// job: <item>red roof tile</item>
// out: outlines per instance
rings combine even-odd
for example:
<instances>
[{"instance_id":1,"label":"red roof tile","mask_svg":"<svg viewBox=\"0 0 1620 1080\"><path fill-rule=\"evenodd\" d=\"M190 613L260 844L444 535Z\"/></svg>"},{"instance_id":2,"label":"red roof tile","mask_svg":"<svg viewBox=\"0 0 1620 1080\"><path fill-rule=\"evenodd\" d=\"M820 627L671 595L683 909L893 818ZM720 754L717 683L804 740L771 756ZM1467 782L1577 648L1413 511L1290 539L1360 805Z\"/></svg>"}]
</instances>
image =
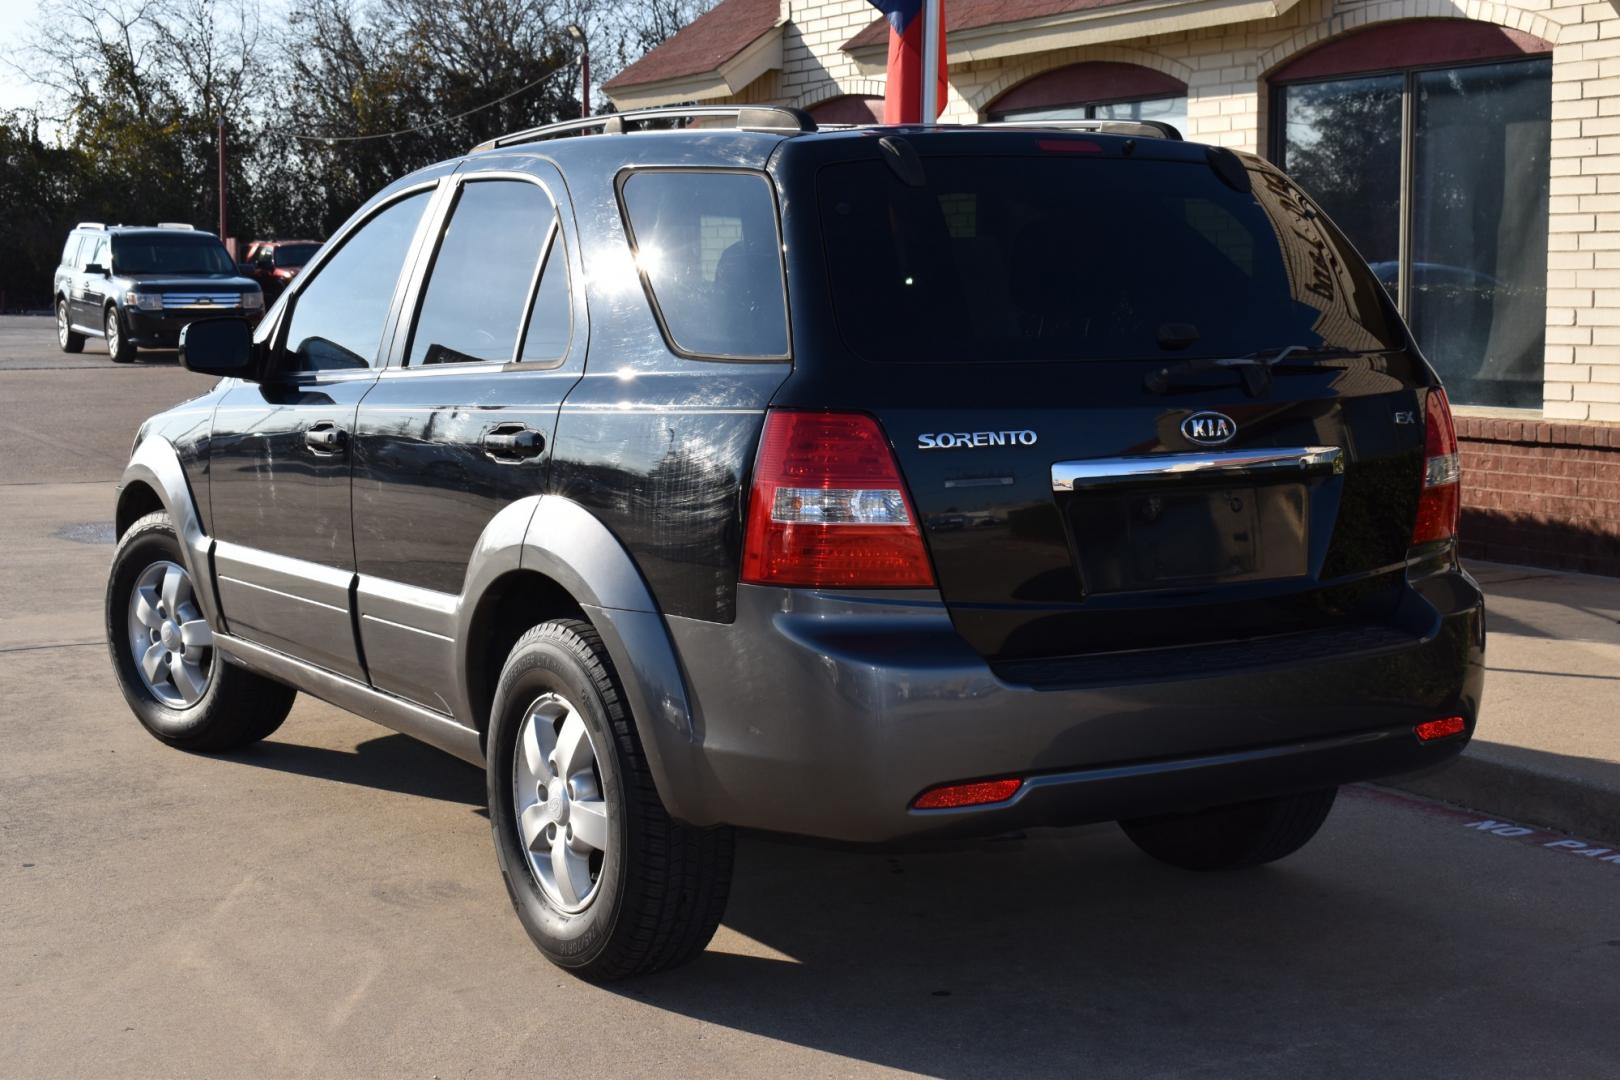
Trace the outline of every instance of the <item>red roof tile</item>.
<instances>
[{"instance_id":1,"label":"red roof tile","mask_svg":"<svg viewBox=\"0 0 1620 1080\"><path fill-rule=\"evenodd\" d=\"M974 29L986 26L1115 5L1125 0L948 0L944 3L947 32ZM881 16L842 46L845 51L886 44L888 32L887 22Z\"/></svg>"},{"instance_id":2,"label":"red roof tile","mask_svg":"<svg viewBox=\"0 0 1620 1080\"><path fill-rule=\"evenodd\" d=\"M724 0L602 85L608 90L713 72L775 26L779 16L779 0Z\"/></svg>"}]
</instances>

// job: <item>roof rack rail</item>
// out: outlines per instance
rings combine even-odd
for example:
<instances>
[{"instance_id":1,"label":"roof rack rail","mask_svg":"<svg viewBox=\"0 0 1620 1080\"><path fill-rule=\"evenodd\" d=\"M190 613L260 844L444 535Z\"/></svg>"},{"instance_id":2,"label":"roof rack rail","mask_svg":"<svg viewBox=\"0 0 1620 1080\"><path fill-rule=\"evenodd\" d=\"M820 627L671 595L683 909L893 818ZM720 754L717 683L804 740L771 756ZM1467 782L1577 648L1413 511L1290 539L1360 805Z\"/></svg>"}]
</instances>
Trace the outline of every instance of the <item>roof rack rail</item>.
<instances>
[{"instance_id":1,"label":"roof rack rail","mask_svg":"<svg viewBox=\"0 0 1620 1080\"><path fill-rule=\"evenodd\" d=\"M81 221L75 227L79 229L92 229L103 230L107 227L104 223L95 221Z\"/></svg>"},{"instance_id":2,"label":"roof rack rail","mask_svg":"<svg viewBox=\"0 0 1620 1080\"><path fill-rule=\"evenodd\" d=\"M1165 139L1175 141L1183 141L1183 137L1179 130L1171 124L1153 120L1052 119L1048 120L1005 120L988 122L979 126L1003 128L1009 127L1048 128Z\"/></svg>"},{"instance_id":3,"label":"roof rack rail","mask_svg":"<svg viewBox=\"0 0 1620 1080\"><path fill-rule=\"evenodd\" d=\"M685 121L709 118L725 118L734 120L733 127L738 130L784 134L795 134L817 131L816 121L807 113L793 107L744 105L740 106L684 106L653 108L559 122L496 137L473 147L474 152L600 130L601 134L620 134L658 121L680 121L678 128L691 126Z\"/></svg>"},{"instance_id":4,"label":"roof rack rail","mask_svg":"<svg viewBox=\"0 0 1620 1080\"><path fill-rule=\"evenodd\" d=\"M157 227L161 229L169 229L191 231L195 231L195 226L188 223L170 222L158 222Z\"/></svg>"}]
</instances>

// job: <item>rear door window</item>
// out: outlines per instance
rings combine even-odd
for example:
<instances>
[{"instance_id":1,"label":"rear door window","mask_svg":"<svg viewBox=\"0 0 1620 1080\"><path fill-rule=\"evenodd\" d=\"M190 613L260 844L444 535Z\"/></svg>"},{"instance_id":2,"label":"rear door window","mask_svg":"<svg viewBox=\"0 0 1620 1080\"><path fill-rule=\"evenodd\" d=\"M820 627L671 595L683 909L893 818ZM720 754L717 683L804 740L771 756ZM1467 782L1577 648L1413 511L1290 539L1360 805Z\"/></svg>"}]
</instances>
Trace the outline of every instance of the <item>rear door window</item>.
<instances>
[{"instance_id":1,"label":"rear door window","mask_svg":"<svg viewBox=\"0 0 1620 1080\"><path fill-rule=\"evenodd\" d=\"M560 364L566 355L571 337L571 298L567 254L560 228L553 227L541 275L531 309L521 359L544 366Z\"/></svg>"},{"instance_id":2,"label":"rear door window","mask_svg":"<svg viewBox=\"0 0 1620 1080\"><path fill-rule=\"evenodd\" d=\"M513 180L470 180L463 185L427 281L408 355L407 365L513 361L530 291L556 216L550 197L537 184Z\"/></svg>"},{"instance_id":3,"label":"rear door window","mask_svg":"<svg viewBox=\"0 0 1620 1080\"><path fill-rule=\"evenodd\" d=\"M629 173L622 185L622 199L637 265L668 339L675 350L691 356L724 359L779 359L788 355L788 338L779 229L772 184L763 174L737 171L644 170Z\"/></svg>"},{"instance_id":4,"label":"rear door window","mask_svg":"<svg viewBox=\"0 0 1620 1080\"><path fill-rule=\"evenodd\" d=\"M1279 176L1251 169L1252 193L1229 188L1204 161L1162 161L1068 154L1048 157L941 157L925 159L927 185L909 187L877 160L830 165L818 175L818 199L838 326L850 348L870 361L1071 361L1236 356L1293 345L1364 351L1403 346L1377 280L1340 235Z\"/></svg>"}]
</instances>

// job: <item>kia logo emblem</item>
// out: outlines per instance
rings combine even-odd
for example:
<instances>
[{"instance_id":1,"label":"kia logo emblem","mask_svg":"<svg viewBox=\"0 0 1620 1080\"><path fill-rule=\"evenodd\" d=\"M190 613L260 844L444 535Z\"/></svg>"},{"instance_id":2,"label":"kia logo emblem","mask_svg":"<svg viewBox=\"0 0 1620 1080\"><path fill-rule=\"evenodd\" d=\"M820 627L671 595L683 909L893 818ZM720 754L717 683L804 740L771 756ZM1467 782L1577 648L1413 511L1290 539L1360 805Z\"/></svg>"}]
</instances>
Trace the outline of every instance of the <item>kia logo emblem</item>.
<instances>
[{"instance_id":1,"label":"kia logo emblem","mask_svg":"<svg viewBox=\"0 0 1620 1080\"><path fill-rule=\"evenodd\" d=\"M1237 430L1236 423L1229 417L1219 412L1203 411L1191 415L1182 421L1180 429L1184 437L1191 442L1207 446L1223 445L1235 437Z\"/></svg>"}]
</instances>

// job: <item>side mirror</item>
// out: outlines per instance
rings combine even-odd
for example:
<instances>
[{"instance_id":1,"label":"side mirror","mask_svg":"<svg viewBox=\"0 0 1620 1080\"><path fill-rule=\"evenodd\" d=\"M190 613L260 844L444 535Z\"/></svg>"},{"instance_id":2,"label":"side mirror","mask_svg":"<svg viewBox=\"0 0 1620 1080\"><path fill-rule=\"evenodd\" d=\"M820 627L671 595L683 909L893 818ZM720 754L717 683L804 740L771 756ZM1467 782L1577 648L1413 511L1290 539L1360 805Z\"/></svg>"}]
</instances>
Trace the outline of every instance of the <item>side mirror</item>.
<instances>
[{"instance_id":1,"label":"side mirror","mask_svg":"<svg viewBox=\"0 0 1620 1080\"><path fill-rule=\"evenodd\" d=\"M189 371L224 377L235 377L257 382L258 372L254 369L251 331L247 322L237 318L218 318L189 323L181 329L178 351L181 365Z\"/></svg>"},{"instance_id":2,"label":"side mirror","mask_svg":"<svg viewBox=\"0 0 1620 1080\"><path fill-rule=\"evenodd\" d=\"M90 263L85 267L85 272L92 275L101 276L105 277L110 276L109 270L104 266L98 263Z\"/></svg>"}]
</instances>

